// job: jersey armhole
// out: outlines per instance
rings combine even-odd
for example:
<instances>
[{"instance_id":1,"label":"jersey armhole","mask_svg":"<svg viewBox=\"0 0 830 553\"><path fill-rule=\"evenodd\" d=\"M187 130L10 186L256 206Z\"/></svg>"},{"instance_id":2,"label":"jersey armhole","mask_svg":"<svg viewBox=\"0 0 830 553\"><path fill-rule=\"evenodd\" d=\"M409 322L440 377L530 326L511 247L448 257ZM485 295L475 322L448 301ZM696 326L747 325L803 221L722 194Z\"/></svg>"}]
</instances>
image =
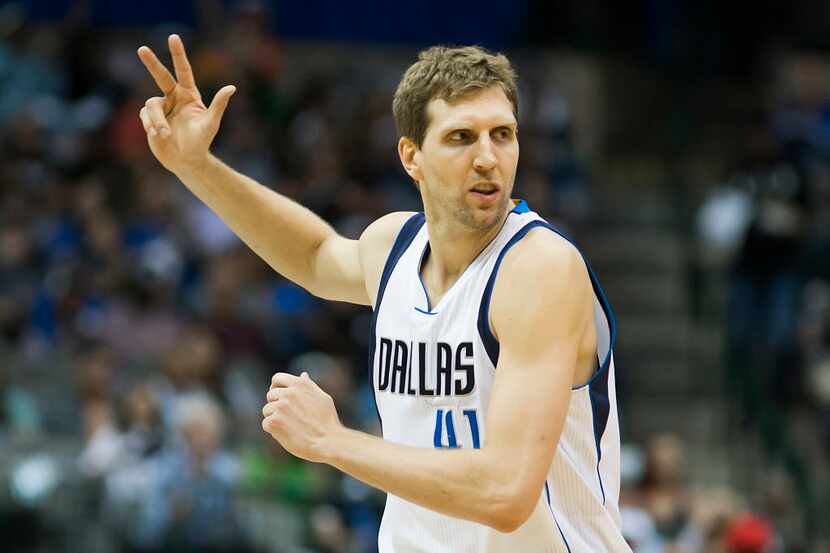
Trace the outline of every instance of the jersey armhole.
<instances>
[{"instance_id":1,"label":"jersey armhole","mask_svg":"<svg viewBox=\"0 0 830 553\"><path fill-rule=\"evenodd\" d=\"M500 252L494 265L485 287L480 304L477 323L478 333L493 366L497 367L500 347L498 341L493 334L489 321L489 313L492 293L499 268L507 252L534 228L542 226L546 226L545 222L540 220L535 220L528 223L513 235Z\"/></svg>"},{"instance_id":2,"label":"jersey armhole","mask_svg":"<svg viewBox=\"0 0 830 553\"><path fill-rule=\"evenodd\" d=\"M398 262L417 234L425 222L425 217L423 213L416 213L409 218L401 227L387 257L381 277L373 309L375 312L379 307L386 287L393 271Z\"/></svg>"},{"instance_id":3,"label":"jersey armhole","mask_svg":"<svg viewBox=\"0 0 830 553\"><path fill-rule=\"evenodd\" d=\"M502 249L494 265L484 290L480 304L477 322L477 326L480 338L493 366L497 367L500 347L498 341L492 332L489 321L489 313L492 294L499 268L507 252L533 229L539 227L543 227L559 235L573 245L580 254L586 266L595 296L603 313L607 326L607 336L598 337L598 349L606 351L601 359L598 352L598 366L587 382L572 389L578 389L588 385L606 370L610 363L616 340L616 322L614 314L603 290L592 268L583 254L570 238L545 221L537 219L528 223L513 236Z\"/></svg>"}]
</instances>

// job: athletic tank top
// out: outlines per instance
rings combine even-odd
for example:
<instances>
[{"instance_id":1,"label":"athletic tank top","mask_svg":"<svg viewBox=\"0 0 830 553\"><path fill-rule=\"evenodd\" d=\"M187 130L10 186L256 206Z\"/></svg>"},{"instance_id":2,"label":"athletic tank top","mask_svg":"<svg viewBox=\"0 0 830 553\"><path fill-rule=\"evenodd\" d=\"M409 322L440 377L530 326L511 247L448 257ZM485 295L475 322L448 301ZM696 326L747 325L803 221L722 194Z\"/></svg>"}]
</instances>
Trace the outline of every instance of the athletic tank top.
<instances>
[{"instance_id":1,"label":"athletic tank top","mask_svg":"<svg viewBox=\"0 0 830 553\"><path fill-rule=\"evenodd\" d=\"M499 354L499 345L489 328L489 301L499 268L506 253L532 229L544 228L563 236L521 201L511 211L497 236L486 246L435 306L430 304L419 274L430 243L423 213L412 216L401 229L387 259L375 303L370 342L370 375L384 439L414 447L456 448L483 448L487 441L486 415ZM456 553L631 552L620 531L619 497L620 441L615 390L613 351L615 328L614 316L596 277L588 265L594 292L594 313L599 367L588 383L573 389L561 436L536 505L529 519L513 533L503 533L482 524L441 514L389 494L379 532L379 553Z\"/></svg>"}]
</instances>

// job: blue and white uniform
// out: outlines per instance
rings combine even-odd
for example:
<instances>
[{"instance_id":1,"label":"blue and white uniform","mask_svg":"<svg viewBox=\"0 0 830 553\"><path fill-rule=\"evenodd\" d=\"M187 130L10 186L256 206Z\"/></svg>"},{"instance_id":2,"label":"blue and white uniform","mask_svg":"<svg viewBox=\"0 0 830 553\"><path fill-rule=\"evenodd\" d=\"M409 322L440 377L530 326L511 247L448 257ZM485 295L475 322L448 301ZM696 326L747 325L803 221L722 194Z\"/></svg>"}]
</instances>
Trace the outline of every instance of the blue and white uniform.
<instances>
[{"instance_id":1,"label":"blue and white uniform","mask_svg":"<svg viewBox=\"0 0 830 553\"><path fill-rule=\"evenodd\" d=\"M498 235L491 241L438 302L431 306L419 273L430 244L423 213L412 216L401 229L386 261L375 305L370 346L371 379L385 440L416 447L482 448L487 440L486 416L499 355L499 345L489 327L488 316L491 294L499 267L507 251L533 229L541 227L560 234L522 201L511 211ZM615 389L613 351L616 323L598 280L588 267L594 291L594 308L599 368L587 384L573 389L562 433L533 513L521 527L508 535L478 523L443 515L389 494L379 534L379 553L559 553L631 552L620 531L619 496L620 442Z\"/></svg>"}]
</instances>

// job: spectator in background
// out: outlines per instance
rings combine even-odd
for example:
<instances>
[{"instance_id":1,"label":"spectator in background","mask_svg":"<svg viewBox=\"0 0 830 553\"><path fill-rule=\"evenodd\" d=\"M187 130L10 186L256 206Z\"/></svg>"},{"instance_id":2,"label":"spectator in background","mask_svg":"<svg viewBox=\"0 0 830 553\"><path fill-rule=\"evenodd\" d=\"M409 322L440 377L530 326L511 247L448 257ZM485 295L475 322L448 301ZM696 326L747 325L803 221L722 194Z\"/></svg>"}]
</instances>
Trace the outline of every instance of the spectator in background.
<instances>
[{"instance_id":1,"label":"spectator in background","mask_svg":"<svg viewBox=\"0 0 830 553\"><path fill-rule=\"evenodd\" d=\"M125 425L123 437L126 456L126 461L131 464L141 461L159 452L163 444L163 429L159 406L149 387L144 383L140 383L131 389L125 399L122 408L124 412Z\"/></svg>"},{"instance_id":2,"label":"spectator in background","mask_svg":"<svg viewBox=\"0 0 830 553\"><path fill-rule=\"evenodd\" d=\"M191 325L184 330L180 339L165 355L162 363L163 375L153 381L152 391L159 406L164 424L168 432L176 429L176 421L178 417L179 402L195 393L216 394L220 390L216 382L221 368L221 350L215 337L209 330Z\"/></svg>"},{"instance_id":3,"label":"spectator in background","mask_svg":"<svg viewBox=\"0 0 830 553\"><path fill-rule=\"evenodd\" d=\"M86 476L96 478L105 476L114 469L124 453L122 436L119 430L112 398L113 388L113 360L111 352L105 348L96 347L87 354L79 368L79 394L81 405L82 430L85 440L84 448L79 458L79 468Z\"/></svg>"},{"instance_id":4,"label":"spectator in background","mask_svg":"<svg viewBox=\"0 0 830 553\"><path fill-rule=\"evenodd\" d=\"M808 218L809 191L808 174L798 158L797 148L793 145L789 154L782 153L766 127L758 127L750 140L750 149L736 179L751 196L753 208L750 224L733 266L730 288L729 309L729 359L736 380L734 390L742 401L747 422L754 422L771 399L784 406L800 395L801 381L798 376L797 319L801 280L798 272L804 245Z\"/></svg>"},{"instance_id":5,"label":"spectator in background","mask_svg":"<svg viewBox=\"0 0 830 553\"><path fill-rule=\"evenodd\" d=\"M645 508L653 518L657 530L661 537L669 542L677 540L689 523L689 505L690 499L686 481L685 454L682 443L675 435L662 435L654 438L647 447L645 468L640 488Z\"/></svg>"},{"instance_id":6,"label":"spectator in background","mask_svg":"<svg viewBox=\"0 0 830 553\"><path fill-rule=\"evenodd\" d=\"M180 433L181 443L159 456L142 508L136 546L140 551L217 552L244 551L244 539L240 532L234 508L234 487L238 477L238 464L235 458L222 449L224 415L216 402L205 394L195 394L181 400L177 406L175 424Z\"/></svg>"}]
</instances>

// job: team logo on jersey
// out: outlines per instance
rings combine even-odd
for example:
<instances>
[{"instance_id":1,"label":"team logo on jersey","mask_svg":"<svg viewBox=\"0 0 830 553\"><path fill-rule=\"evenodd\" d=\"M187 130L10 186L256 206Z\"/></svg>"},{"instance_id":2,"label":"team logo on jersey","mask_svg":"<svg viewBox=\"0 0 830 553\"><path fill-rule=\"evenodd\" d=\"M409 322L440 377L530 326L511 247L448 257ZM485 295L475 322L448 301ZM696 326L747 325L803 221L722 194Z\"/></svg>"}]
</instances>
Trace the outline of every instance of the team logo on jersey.
<instances>
[{"instance_id":1,"label":"team logo on jersey","mask_svg":"<svg viewBox=\"0 0 830 553\"><path fill-rule=\"evenodd\" d=\"M475 388L474 352L472 342L463 342L453 346L444 342L431 343L407 341L381 337L378 344L377 355L378 377L377 381L378 391L396 394L428 396L460 396L470 394Z\"/></svg>"}]
</instances>

